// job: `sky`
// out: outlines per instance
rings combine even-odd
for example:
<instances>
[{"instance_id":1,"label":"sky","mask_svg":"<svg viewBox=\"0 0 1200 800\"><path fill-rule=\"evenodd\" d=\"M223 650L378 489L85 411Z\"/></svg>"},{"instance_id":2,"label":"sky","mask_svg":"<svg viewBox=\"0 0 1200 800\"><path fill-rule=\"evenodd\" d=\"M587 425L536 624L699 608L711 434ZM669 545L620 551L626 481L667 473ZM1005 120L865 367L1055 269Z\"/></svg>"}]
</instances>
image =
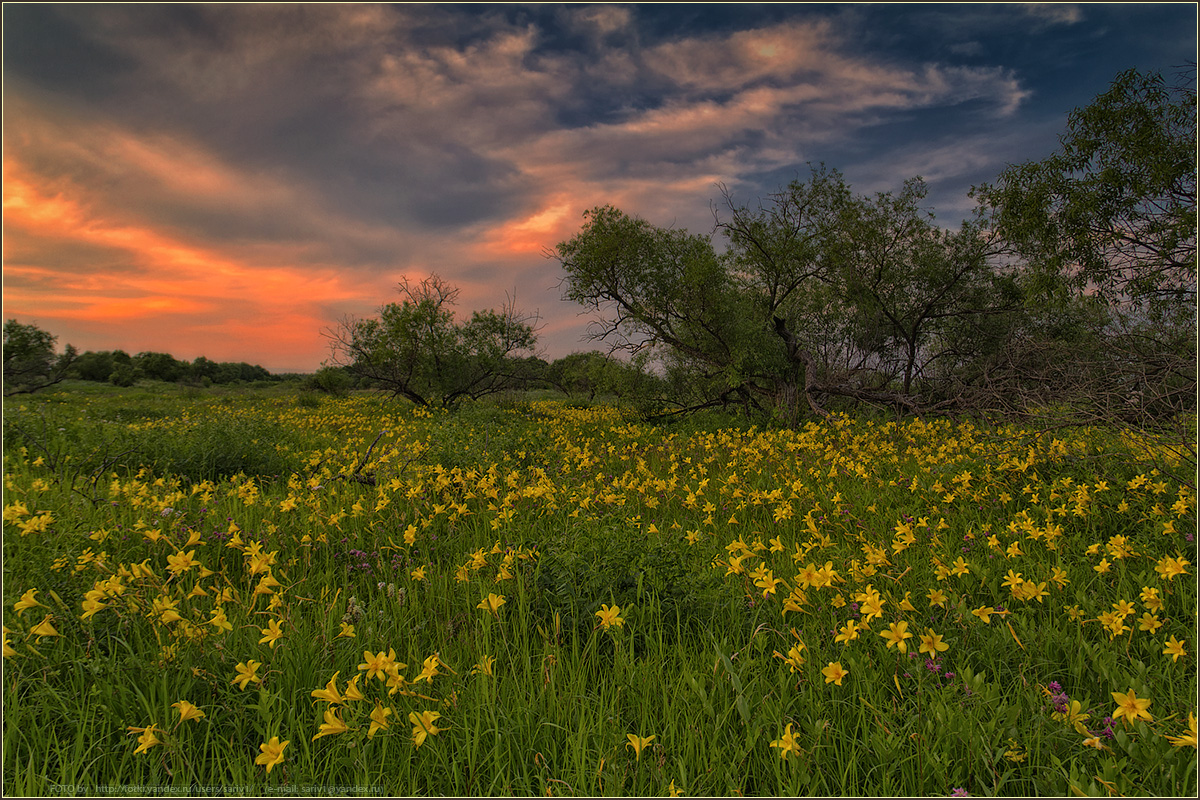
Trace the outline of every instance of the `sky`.
<instances>
[{"instance_id":1,"label":"sky","mask_svg":"<svg viewBox=\"0 0 1200 800\"><path fill-rule=\"evenodd\" d=\"M514 301L540 317L539 355L547 360L602 346L587 339L591 316L562 297L564 272L546 253L581 230L584 210L608 203L655 224L709 234L724 185L739 203L753 204L822 163L841 171L857 194L897 191L908 177L922 176L939 223L953 226L971 213L970 186L992 181L1005 166L1051 155L1071 110L1091 102L1125 69L1161 70L1169 80L1196 59L1196 6L1191 2L1115 4L212 4L3 4L3 314L38 326L82 351L120 349L259 364L274 372L312 372L330 357L325 331L347 317L369 317L398 298L397 283L435 273L459 289L458 317Z\"/></svg>"}]
</instances>

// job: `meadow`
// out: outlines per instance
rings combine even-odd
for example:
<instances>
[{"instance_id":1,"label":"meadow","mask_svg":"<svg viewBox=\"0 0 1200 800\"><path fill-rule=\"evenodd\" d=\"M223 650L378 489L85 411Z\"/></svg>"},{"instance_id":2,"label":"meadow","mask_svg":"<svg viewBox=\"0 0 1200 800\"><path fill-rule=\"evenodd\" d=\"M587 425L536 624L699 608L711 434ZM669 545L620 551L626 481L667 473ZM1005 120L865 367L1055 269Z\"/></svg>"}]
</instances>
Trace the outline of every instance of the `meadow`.
<instances>
[{"instance_id":1,"label":"meadow","mask_svg":"<svg viewBox=\"0 0 1200 800\"><path fill-rule=\"evenodd\" d=\"M277 391L189 390L167 386L85 390L78 386L10 400L4 405L3 772L5 794L794 795L1196 795L1196 504L1193 467L1147 433L942 419L836 418L787 430L714 415L651 426L610 407L514 397L449 415L366 394L340 398Z\"/></svg>"}]
</instances>

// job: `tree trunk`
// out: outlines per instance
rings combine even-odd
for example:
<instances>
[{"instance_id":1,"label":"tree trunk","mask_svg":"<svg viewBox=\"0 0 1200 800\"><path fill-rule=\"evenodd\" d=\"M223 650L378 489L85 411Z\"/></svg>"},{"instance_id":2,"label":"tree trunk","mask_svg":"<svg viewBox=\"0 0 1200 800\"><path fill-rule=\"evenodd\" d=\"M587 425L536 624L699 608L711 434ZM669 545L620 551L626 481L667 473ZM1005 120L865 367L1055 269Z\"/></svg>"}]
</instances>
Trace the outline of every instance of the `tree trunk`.
<instances>
[{"instance_id":1,"label":"tree trunk","mask_svg":"<svg viewBox=\"0 0 1200 800\"><path fill-rule=\"evenodd\" d=\"M789 362L796 372L803 368L804 378L804 396L811 410L820 416L827 418L830 414L818 405L814 397L818 387L816 374L815 361L809 351L800 347L794 334L786 328L786 321L776 315L773 319L776 333L784 341ZM785 385L785 396L796 409L796 416L798 421L798 397L793 400L787 397L787 392L798 392L795 382Z\"/></svg>"}]
</instances>

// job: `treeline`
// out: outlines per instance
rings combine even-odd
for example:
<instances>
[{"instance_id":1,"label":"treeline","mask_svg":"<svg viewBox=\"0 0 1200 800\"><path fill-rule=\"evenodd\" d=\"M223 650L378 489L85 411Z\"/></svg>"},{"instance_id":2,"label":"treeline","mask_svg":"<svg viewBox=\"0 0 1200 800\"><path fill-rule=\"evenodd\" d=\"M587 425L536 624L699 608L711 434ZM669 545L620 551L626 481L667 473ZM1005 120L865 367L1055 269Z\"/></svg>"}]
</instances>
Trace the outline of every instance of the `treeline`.
<instances>
[{"instance_id":1,"label":"treeline","mask_svg":"<svg viewBox=\"0 0 1200 800\"><path fill-rule=\"evenodd\" d=\"M202 356L192 361L179 360L167 353L141 352L133 356L123 350L79 352L70 344L60 354L56 348L57 336L34 325L7 320L3 330L4 396L34 392L70 380L110 383L119 386L131 386L142 379L201 386L226 385L306 379L303 375L274 375L263 367L242 362L216 362Z\"/></svg>"},{"instance_id":2,"label":"treeline","mask_svg":"<svg viewBox=\"0 0 1200 800\"><path fill-rule=\"evenodd\" d=\"M1172 86L1158 73L1125 72L1090 105L1071 114L1058 151L1043 161L1009 166L992 183L973 188L977 213L953 230L939 226L925 202L927 187L919 176L889 194L857 195L838 171L821 166L766 198L744 201L723 190L710 234L660 227L609 205L588 210L581 230L549 253L564 270L565 297L597 312L593 336L624 361L586 353L540 368L533 361L538 319L507 305L459 320L452 311L459 291L436 276L400 284L400 297L372 319L346 319L329 331L334 364L358 381L426 405L454 406L463 400L544 381L569 391L617 392L659 415L721 406L793 425L804 418L874 407L901 414L980 413L995 416L1056 415L1062 420L1156 426L1194 414L1196 404L1196 95L1193 69Z\"/></svg>"},{"instance_id":3,"label":"treeline","mask_svg":"<svg viewBox=\"0 0 1200 800\"><path fill-rule=\"evenodd\" d=\"M191 361L179 360L167 353L141 352L132 356L120 349L112 351L87 351L81 354L68 372L68 376L85 381L108 382L121 386L129 386L141 379L206 386L279 380L283 378L273 375L263 367L243 362L216 362L202 356Z\"/></svg>"},{"instance_id":4,"label":"treeline","mask_svg":"<svg viewBox=\"0 0 1200 800\"><path fill-rule=\"evenodd\" d=\"M34 325L8 320L4 327L4 377L5 395L28 393L72 379L130 387L142 379L203 387L289 382L304 390L341 395L353 389L389 389L388 385L344 367L327 365L312 373L270 373L266 368L244 362L216 362L202 356L190 361L177 359L167 353L143 352L132 355L123 350L79 352L69 344L60 354L56 349L57 336ZM506 389L545 389L559 391L570 397L593 400L603 397L653 396L665 388L663 381L631 364L598 351L575 353L551 362L535 356L512 359L503 382Z\"/></svg>"}]
</instances>

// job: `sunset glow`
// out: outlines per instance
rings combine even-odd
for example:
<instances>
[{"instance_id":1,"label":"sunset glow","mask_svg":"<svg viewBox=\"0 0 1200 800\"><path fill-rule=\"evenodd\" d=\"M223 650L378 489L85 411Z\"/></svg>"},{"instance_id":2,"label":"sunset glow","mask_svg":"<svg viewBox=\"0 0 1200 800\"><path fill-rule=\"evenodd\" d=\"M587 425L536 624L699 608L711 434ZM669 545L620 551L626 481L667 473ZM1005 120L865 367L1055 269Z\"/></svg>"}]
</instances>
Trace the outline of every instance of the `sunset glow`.
<instances>
[{"instance_id":1,"label":"sunset glow","mask_svg":"<svg viewBox=\"0 0 1200 800\"><path fill-rule=\"evenodd\" d=\"M558 264L544 254L579 229L585 209L609 203L660 224L708 233L720 183L745 202L764 196L821 161L843 171L857 192L888 191L923 173L940 219L960 219L970 211L969 186L992 179L1005 164L1048 154L1069 110L1088 101L1127 66L1166 69L1195 56L1195 11L1190 5L1049 7L1017 6L523 6L351 5L71 6L5 5L3 256L5 317L36 323L81 350L119 349L259 363L274 371L313 371L328 355L323 329L394 300L397 281L435 272L462 289L459 312L499 306L509 292L544 321L540 348L547 359L590 347L579 308L562 300Z\"/></svg>"}]
</instances>

